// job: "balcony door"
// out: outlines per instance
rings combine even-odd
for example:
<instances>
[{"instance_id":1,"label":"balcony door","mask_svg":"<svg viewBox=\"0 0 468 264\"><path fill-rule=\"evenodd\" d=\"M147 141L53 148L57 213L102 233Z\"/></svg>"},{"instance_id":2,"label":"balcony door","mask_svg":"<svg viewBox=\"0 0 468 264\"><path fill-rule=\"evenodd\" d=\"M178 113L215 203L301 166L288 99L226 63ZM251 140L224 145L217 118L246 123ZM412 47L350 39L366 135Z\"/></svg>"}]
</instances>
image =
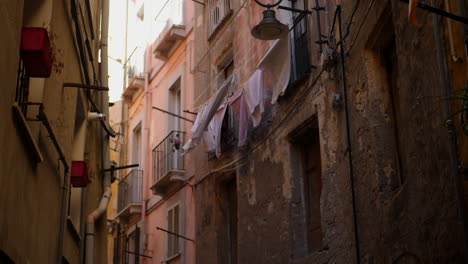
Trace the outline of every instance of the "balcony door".
<instances>
[{"instance_id":1,"label":"balcony door","mask_svg":"<svg viewBox=\"0 0 468 264\"><path fill-rule=\"evenodd\" d=\"M132 164L141 164L141 148L142 142L141 127L141 123L133 130L132 149ZM127 179L129 184L128 189L129 187L129 197L130 201L128 202L132 203L139 200L139 193L138 186L139 188L137 173L136 171L132 171L134 172L130 175L130 179Z\"/></svg>"},{"instance_id":2,"label":"balcony door","mask_svg":"<svg viewBox=\"0 0 468 264\"><path fill-rule=\"evenodd\" d=\"M184 140L180 137L184 136L179 132L182 130L182 126L181 119L175 116L169 116L169 139L170 144L167 144L168 149L167 150L168 155L167 164L169 170L176 170L181 168L182 158L181 159L182 150L181 145L176 143ZM179 77L176 82L171 86L169 93L169 110L173 113L178 116L182 116L182 110L181 87L181 80Z\"/></svg>"}]
</instances>

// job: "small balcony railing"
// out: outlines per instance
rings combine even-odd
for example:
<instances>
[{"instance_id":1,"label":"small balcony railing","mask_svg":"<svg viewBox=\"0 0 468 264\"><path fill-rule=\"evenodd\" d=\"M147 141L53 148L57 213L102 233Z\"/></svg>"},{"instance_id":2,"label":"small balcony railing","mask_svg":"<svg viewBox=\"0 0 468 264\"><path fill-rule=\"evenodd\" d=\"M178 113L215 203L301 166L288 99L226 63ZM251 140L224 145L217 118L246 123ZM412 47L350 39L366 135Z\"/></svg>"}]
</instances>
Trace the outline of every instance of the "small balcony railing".
<instances>
[{"instance_id":1,"label":"small balcony railing","mask_svg":"<svg viewBox=\"0 0 468 264\"><path fill-rule=\"evenodd\" d=\"M131 206L140 206L142 199L142 180L143 170L133 170L125 176L118 184L118 204L117 208L118 210L118 214L120 214Z\"/></svg>"},{"instance_id":2,"label":"small balcony railing","mask_svg":"<svg viewBox=\"0 0 468 264\"><path fill-rule=\"evenodd\" d=\"M209 14L208 29L209 35L213 34L217 29L220 24L221 24L231 11L231 0L208 0Z\"/></svg>"},{"instance_id":3,"label":"small balcony railing","mask_svg":"<svg viewBox=\"0 0 468 264\"><path fill-rule=\"evenodd\" d=\"M185 132L177 131L171 131L153 150L153 184L155 184L159 181L171 171L184 171L184 156L182 156L183 150Z\"/></svg>"}]
</instances>

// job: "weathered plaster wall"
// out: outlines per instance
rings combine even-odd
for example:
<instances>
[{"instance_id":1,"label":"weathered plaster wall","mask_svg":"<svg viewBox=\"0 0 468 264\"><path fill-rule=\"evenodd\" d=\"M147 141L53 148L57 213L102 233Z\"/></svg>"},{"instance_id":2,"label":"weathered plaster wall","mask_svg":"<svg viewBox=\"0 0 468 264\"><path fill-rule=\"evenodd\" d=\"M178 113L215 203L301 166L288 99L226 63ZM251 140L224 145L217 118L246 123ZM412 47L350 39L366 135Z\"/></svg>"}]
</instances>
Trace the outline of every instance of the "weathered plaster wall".
<instances>
[{"instance_id":1,"label":"weathered plaster wall","mask_svg":"<svg viewBox=\"0 0 468 264\"><path fill-rule=\"evenodd\" d=\"M35 139L44 158L44 162L36 164L30 157L31 150L27 146L17 121L13 116L11 108L15 99L16 81L19 57L20 34L23 23L33 26L44 26L48 29L54 56L54 64L51 77L44 80L43 102L45 111L60 145L64 152L68 163L71 164L71 159L77 92L77 88L62 88L62 82L82 82L80 69L66 9L63 5L64 1L45 1L33 3L45 9L36 10L46 22L23 21L23 9L32 10L30 5L23 5L23 1L10 1L0 4L1 19L5 29L5 35L1 45L2 66L0 66L0 78L4 84L4 96L0 98L2 124L0 128L0 140L4 150L0 156L0 165L3 169L0 179L1 192L0 197L0 248L17 263L55 263L57 259L63 177L63 167L58 160L58 156L44 126L28 122L33 129ZM87 158L92 181L88 189L88 199L83 220L90 211L97 207L102 190L102 183L100 177L100 147L98 143L101 127L96 124L89 124L90 135L88 139ZM65 221L63 254L70 263L80 263L80 241L69 226ZM106 242L105 236L106 224L105 218L97 223L96 252L105 252ZM97 263L106 263L105 254L97 254ZM31 109L31 118L37 109ZM26 11L26 16L32 16Z\"/></svg>"},{"instance_id":2,"label":"weathered plaster wall","mask_svg":"<svg viewBox=\"0 0 468 264\"><path fill-rule=\"evenodd\" d=\"M414 27L407 24L407 5L396 1L375 1L352 49L346 57L351 131L351 144L354 160L354 175L361 262L366 263L462 263L464 257L462 236L463 232L456 205L456 195L450 162L447 129L443 126L445 118L436 52L432 15L424 12L416 12L422 25ZM332 108L332 96L335 91L342 94L341 74L338 66L332 74L322 73L318 81L313 82L320 73L320 68L313 70L308 79L289 88L287 95L264 114L262 124L251 134L249 146L237 151L224 153L221 160L208 161L200 146L190 154L196 162L196 215L197 263L222 263L219 256L225 254L220 236L218 219L222 213L218 196L220 182L235 172L238 192L238 263L355 263L354 227L347 151L345 110ZM321 250L303 257L303 238L293 236L304 223L300 221L302 200L300 193L302 187L295 171L288 134L312 116L317 116L319 125L323 184L321 202L323 245ZM385 74L387 63L383 65L370 44L375 37L382 22L382 14L389 15L394 28L397 67L394 71L395 82L388 83ZM233 44L235 55L241 54L249 40L249 29L246 20L254 21L255 17L242 14L242 10L235 24L240 26L232 34L240 40ZM345 43L348 50L371 1L361 1L350 34ZM221 166L243 155L247 155L235 171L209 174L210 170ZM344 23L349 18L356 1L342 1ZM312 64L318 65L318 49L312 44ZM253 68L240 68L241 76L250 76ZM261 58L263 49L259 48L247 56ZM383 31L381 42L392 33ZM396 117L392 109L392 100L398 102L395 107ZM201 33L195 37L202 43L204 37ZM230 40L226 38L216 45L221 46ZM311 40L316 39L316 31L312 30ZM325 33L326 23L323 17L323 29ZM202 58L203 52L198 52L198 58ZM226 28L227 37L232 33ZM196 32L202 32L202 26Z\"/></svg>"}]
</instances>

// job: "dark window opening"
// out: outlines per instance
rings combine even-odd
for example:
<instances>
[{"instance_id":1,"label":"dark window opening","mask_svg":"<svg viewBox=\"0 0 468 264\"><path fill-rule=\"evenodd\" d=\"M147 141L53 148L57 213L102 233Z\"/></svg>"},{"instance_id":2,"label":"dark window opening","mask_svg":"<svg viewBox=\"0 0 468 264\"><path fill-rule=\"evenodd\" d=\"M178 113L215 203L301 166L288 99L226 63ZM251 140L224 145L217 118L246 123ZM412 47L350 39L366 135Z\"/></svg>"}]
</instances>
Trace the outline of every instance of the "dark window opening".
<instances>
[{"instance_id":1,"label":"dark window opening","mask_svg":"<svg viewBox=\"0 0 468 264\"><path fill-rule=\"evenodd\" d=\"M370 66L377 76L377 80L382 82L374 85L382 85L388 98L388 116L390 120L389 134L394 138L388 138L389 141L393 141L397 172L391 180L391 188L394 189L404 183L406 179L403 170L403 162L401 154L404 149L404 144L401 128L403 115L400 109L400 91L398 85L398 62L396 48L395 32L392 12L390 4L383 16L377 24L379 25L375 30L374 37L369 41L368 45L371 52L371 56L375 56L374 63Z\"/></svg>"},{"instance_id":2,"label":"dark window opening","mask_svg":"<svg viewBox=\"0 0 468 264\"><path fill-rule=\"evenodd\" d=\"M218 255L219 263L233 264L237 263L237 250L238 238L237 234L238 230L237 201L237 193L236 178L234 177L220 184L219 205L221 213L220 219L218 227L219 228L218 237L219 245L221 245Z\"/></svg>"},{"instance_id":3,"label":"dark window opening","mask_svg":"<svg viewBox=\"0 0 468 264\"><path fill-rule=\"evenodd\" d=\"M140 233L140 229L136 227L136 230L129 235L126 240L126 264L139 264L139 251L140 253L139 247Z\"/></svg>"}]
</instances>

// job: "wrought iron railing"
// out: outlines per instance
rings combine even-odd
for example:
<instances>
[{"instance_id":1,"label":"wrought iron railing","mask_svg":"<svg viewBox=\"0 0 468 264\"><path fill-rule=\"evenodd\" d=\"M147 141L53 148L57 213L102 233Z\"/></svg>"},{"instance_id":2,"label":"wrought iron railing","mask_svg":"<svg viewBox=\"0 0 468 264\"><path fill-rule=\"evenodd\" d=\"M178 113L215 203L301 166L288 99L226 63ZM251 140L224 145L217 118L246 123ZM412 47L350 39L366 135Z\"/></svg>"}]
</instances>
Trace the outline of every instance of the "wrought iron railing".
<instances>
[{"instance_id":1,"label":"wrought iron railing","mask_svg":"<svg viewBox=\"0 0 468 264\"><path fill-rule=\"evenodd\" d=\"M223 21L226 16L231 12L231 0L208 0L208 10L209 14L208 29L209 35L211 35Z\"/></svg>"},{"instance_id":2,"label":"wrought iron railing","mask_svg":"<svg viewBox=\"0 0 468 264\"><path fill-rule=\"evenodd\" d=\"M144 75L144 54L145 50L143 48L136 46L129 57L127 63L126 61L127 71L127 79L126 77L127 82L126 84L128 87L128 85L133 78L138 77L142 78Z\"/></svg>"},{"instance_id":3,"label":"wrought iron railing","mask_svg":"<svg viewBox=\"0 0 468 264\"><path fill-rule=\"evenodd\" d=\"M117 208L119 213L123 210L128 206L132 204L136 204L137 205L141 204L142 198L142 179L143 171L135 169L129 173L119 182L118 187L118 204Z\"/></svg>"},{"instance_id":4,"label":"wrought iron railing","mask_svg":"<svg viewBox=\"0 0 468 264\"><path fill-rule=\"evenodd\" d=\"M184 170L184 156L182 156L184 142L185 132L177 131L171 131L153 150L153 184L154 184L167 174L170 171L178 170L179 171Z\"/></svg>"},{"instance_id":5,"label":"wrought iron railing","mask_svg":"<svg viewBox=\"0 0 468 264\"><path fill-rule=\"evenodd\" d=\"M294 28L290 31L291 43L292 68L291 69L291 81L295 81L301 79L309 71L311 66L309 44L309 34L307 28L307 21L308 16L300 16L294 20Z\"/></svg>"}]
</instances>

